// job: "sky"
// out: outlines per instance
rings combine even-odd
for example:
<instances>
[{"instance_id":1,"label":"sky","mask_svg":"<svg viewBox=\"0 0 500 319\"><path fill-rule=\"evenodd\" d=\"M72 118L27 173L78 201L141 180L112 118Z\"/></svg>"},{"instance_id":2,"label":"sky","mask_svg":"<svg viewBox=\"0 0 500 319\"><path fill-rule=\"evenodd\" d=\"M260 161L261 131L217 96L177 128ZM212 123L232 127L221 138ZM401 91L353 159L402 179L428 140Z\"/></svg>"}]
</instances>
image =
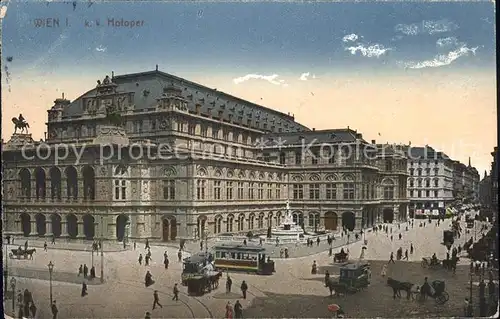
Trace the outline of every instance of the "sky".
<instances>
[{"instance_id":1,"label":"sky","mask_svg":"<svg viewBox=\"0 0 500 319\"><path fill-rule=\"evenodd\" d=\"M30 2L10 1L2 6L2 138L8 140L13 131L12 117L22 114L29 121L34 138L43 138L48 110L62 93L72 100L94 87L97 80L114 71L114 75L155 70L156 63L161 70L280 111L293 113L297 121L311 128L322 129L350 127L359 131L367 141L429 145L464 163L471 157L472 163L481 174L490 168L491 152L497 143L494 13L494 4L490 2L295 3L139 2ZM111 21L127 21L125 26L112 25Z\"/></svg>"}]
</instances>

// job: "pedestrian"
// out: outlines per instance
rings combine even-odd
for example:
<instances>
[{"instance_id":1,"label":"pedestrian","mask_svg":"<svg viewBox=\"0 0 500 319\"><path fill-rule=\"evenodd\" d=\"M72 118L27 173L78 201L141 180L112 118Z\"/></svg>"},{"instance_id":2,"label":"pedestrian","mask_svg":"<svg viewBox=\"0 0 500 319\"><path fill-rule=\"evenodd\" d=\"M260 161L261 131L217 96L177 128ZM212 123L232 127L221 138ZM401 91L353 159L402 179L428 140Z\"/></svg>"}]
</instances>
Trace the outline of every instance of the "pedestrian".
<instances>
[{"instance_id":1,"label":"pedestrian","mask_svg":"<svg viewBox=\"0 0 500 319\"><path fill-rule=\"evenodd\" d=\"M18 290L17 301L19 305L22 305L23 303L23 293L22 295L21 290Z\"/></svg>"},{"instance_id":2,"label":"pedestrian","mask_svg":"<svg viewBox=\"0 0 500 319\"><path fill-rule=\"evenodd\" d=\"M386 264L384 264L382 268L381 276L384 277L387 275L387 271L388 265Z\"/></svg>"},{"instance_id":3,"label":"pedestrian","mask_svg":"<svg viewBox=\"0 0 500 319\"><path fill-rule=\"evenodd\" d=\"M165 256L164 259L164 263L165 269L168 269L169 263L169 261L168 256Z\"/></svg>"},{"instance_id":4,"label":"pedestrian","mask_svg":"<svg viewBox=\"0 0 500 319\"><path fill-rule=\"evenodd\" d=\"M87 284L84 282L82 282L81 297L83 297L87 295L88 294L87 291Z\"/></svg>"},{"instance_id":5,"label":"pedestrian","mask_svg":"<svg viewBox=\"0 0 500 319\"><path fill-rule=\"evenodd\" d=\"M333 251L332 247L329 247L329 255L331 258Z\"/></svg>"},{"instance_id":6,"label":"pedestrian","mask_svg":"<svg viewBox=\"0 0 500 319\"><path fill-rule=\"evenodd\" d=\"M47 243L45 240L44 245L44 251L47 251Z\"/></svg>"},{"instance_id":7,"label":"pedestrian","mask_svg":"<svg viewBox=\"0 0 500 319\"><path fill-rule=\"evenodd\" d=\"M36 313L37 309L33 301L32 300L30 307L31 308L29 308L33 318L37 317L36 316Z\"/></svg>"},{"instance_id":8,"label":"pedestrian","mask_svg":"<svg viewBox=\"0 0 500 319\"><path fill-rule=\"evenodd\" d=\"M226 282L226 293L230 293L231 291L232 284L232 280L228 274Z\"/></svg>"},{"instance_id":9,"label":"pedestrian","mask_svg":"<svg viewBox=\"0 0 500 319\"><path fill-rule=\"evenodd\" d=\"M399 240L403 239L402 238L402 234L400 232L399 236Z\"/></svg>"},{"instance_id":10,"label":"pedestrian","mask_svg":"<svg viewBox=\"0 0 500 319\"><path fill-rule=\"evenodd\" d=\"M228 301L226 305L226 309L225 316L226 319L232 319L233 317L233 308L230 302Z\"/></svg>"},{"instance_id":11,"label":"pedestrian","mask_svg":"<svg viewBox=\"0 0 500 319\"><path fill-rule=\"evenodd\" d=\"M390 236L391 241L393 241L393 235Z\"/></svg>"},{"instance_id":12,"label":"pedestrian","mask_svg":"<svg viewBox=\"0 0 500 319\"><path fill-rule=\"evenodd\" d=\"M51 311L53 316L53 319L57 319L58 309L56 305L56 300L54 300L51 307ZM22 318L21 316L20 318Z\"/></svg>"},{"instance_id":13,"label":"pedestrian","mask_svg":"<svg viewBox=\"0 0 500 319\"><path fill-rule=\"evenodd\" d=\"M146 254L145 261L145 265L148 266L149 264L150 258L149 254Z\"/></svg>"},{"instance_id":14,"label":"pedestrian","mask_svg":"<svg viewBox=\"0 0 500 319\"><path fill-rule=\"evenodd\" d=\"M24 247L25 245L25 250L29 249L28 248L28 239L27 241L26 239L25 243Z\"/></svg>"},{"instance_id":15,"label":"pedestrian","mask_svg":"<svg viewBox=\"0 0 500 319\"><path fill-rule=\"evenodd\" d=\"M147 240L146 238L145 249L149 249L150 247L148 238Z\"/></svg>"},{"instance_id":16,"label":"pedestrian","mask_svg":"<svg viewBox=\"0 0 500 319\"><path fill-rule=\"evenodd\" d=\"M141 266L142 264L143 257L141 253L139 256L139 257L138 261Z\"/></svg>"},{"instance_id":17,"label":"pedestrian","mask_svg":"<svg viewBox=\"0 0 500 319\"><path fill-rule=\"evenodd\" d=\"M283 258L283 249L280 249L280 258Z\"/></svg>"},{"instance_id":18,"label":"pedestrian","mask_svg":"<svg viewBox=\"0 0 500 319\"><path fill-rule=\"evenodd\" d=\"M180 248L177 255L178 257L178 262L181 262L182 260L182 251Z\"/></svg>"},{"instance_id":19,"label":"pedestrian","mask_svg":"<svg viewBox=\"0 0 500 319\"><path fill-rule=\"evenodd\" d=\"M21 305L19 305L18 316L18 318L24 318L24 313L23 306Z\"/></svg>"},{"instance_id":20,"label":"pedestrian","mask_svg":"<svg viewBox=\"0 0 500 319\"><path fill-rule=\"evenodd\" d=\"M319 246L320 242L320 239L318 235L316 242L317 242L317 246Z\"/></svg>"},{"instance_id":21,"label":"pedestrian","mask_svg":"<svg viewBox=\"0 0 500 319\"><path fill-rule=\"evenodd\" d=\"M91 279L95 278L96 276L95 268L96 267L92 266L90 271L90 275Z\"/></svg>"},{"instance_id":22,"label":"pedestrian","mask_svg":"<svg viewBox=\"0 0 500 319\"><path fill-rule=\"evenodd\" d=\"M395 264L393 252L391 252L389 263L391 262Z\"/></svg>"},{"instance_id":23,"label":"pedestrian","mask_svg":"<svg viewBox=\"0 0 500 319\"><path fill-rule=\"evenodd\" d=\"M172 299L173 300L178 301L178 298L179 290L176 282L173 289L173 291L174 295Z\"/></svg>"},{"instance_id":24,"label":"pedestrian","mask_svg":"<svg viewBox=\"0 0 500 319\"><path fill-rule=\"evenodd\" d=\"M154 292L154 301L152 309L154 310L156 306L156 305L160 306L161 309L162 307L163 306L159 303L159 299L158 292L156 289Z\"/></svg>"},{"instance_id":25,"label":"pedestrian","mask_svg":"<svg viewBox=\"0 0 500 319\"><path fill-rule=\"evenodd\" d=\"M241 303L237 300L234 307L235 318L240 318L244 317L242 315L242 307Z\"/></svg>"},{"instance_id":26,"label":"pedestrian","mask_svg":"<svg viewBox=\"0 0 500 319\"><path fill-rule=\"evenodd\" d=\"M414 249L412 243L410 245L410 254L413 254Z\"/></svg>"},{"instance_id":27,"label":"pedestrian","mask_svg":"<svg viewBox=\"0 0 500 319\"><path fill-rule=\"evenodd\" d=\"M135 251L136 249L136 241L134 241L134 247L133 245Z\"/></svg>"},{"instance_id":28,"label":"pedestrian","mask_svg":"<svg viewBox=\"0 0 500 319\"><path fill-rule=\"evenodd\" d=\"M200 241L200 251L203 250L203 241Z\"/></svg>"},{"instance_id":29,"label":"pedestrian","mask_svg":"<svg viewBox=\"0 0 500 319\"><path fill-rule=\"evenodd\" d=\"M79 266L78 275L79 276L83 274L83 266L82 264Z\"/></svg>"},{"instance_id":30,"label":"pedestrian","mask_svg":"<svg viewBox=\"0 0 500 319\"><path fill-rule=\"evenodd\" d=\"M405 255L404 259L409 260L408 251L408 249L405 250Z\"/></svg>"},{"instance_id":31,"label":"pedestrian","mask_svg":"<svg viewBox=\"0 0 500 319\"><path fill-rule=\"evenodd\" d=\"M84 278L87 278L88 274L88 268L86 264L84 264L83 271Z\"/></svg>"},{"instance_id":32,"label":"pedestrian","mask_svg":"<svg viewBox=\"0 0 500 319\"><path fill-rule=\"evenodd\" d=\"M243 280L240 288L241 288L242 293L243 297L243 299L247 299L246 298L248 287L245 281Z\"/></svg>"},{"instance_id":33,"label":"pedestrian","mask_svg":"<svg viewBox=\"0 0 500 319\"><path fill-rule=\"evenodd\" d=\"M145 319L151 319L151 315L150 312L146 312L145 317Z\"/></svg>"}]
</instances>

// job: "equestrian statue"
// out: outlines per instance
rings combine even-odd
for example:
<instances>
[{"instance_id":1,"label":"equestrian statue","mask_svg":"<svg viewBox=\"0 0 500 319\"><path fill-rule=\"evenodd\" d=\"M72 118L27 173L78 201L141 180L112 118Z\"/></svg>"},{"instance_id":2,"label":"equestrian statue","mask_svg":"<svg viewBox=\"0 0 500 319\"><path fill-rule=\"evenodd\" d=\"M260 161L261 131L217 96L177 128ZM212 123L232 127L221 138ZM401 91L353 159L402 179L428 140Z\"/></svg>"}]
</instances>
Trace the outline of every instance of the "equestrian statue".
<instances>
[{"instance_id":1,"label":"equestrian statue","mask_svg":"<svg viewBox=\"0 0 500 319\"><path fill-rule=\"evenodd\" d=\"M22 115L21 113L18 118L14 117L13 116L12 121L15 125L15 129L14 134L16 134L18 128L21 129L21 133L23 133L23 131L27 131L25 132L28 133L29 124L26 121Z\"/></svg>"}]
</instances>

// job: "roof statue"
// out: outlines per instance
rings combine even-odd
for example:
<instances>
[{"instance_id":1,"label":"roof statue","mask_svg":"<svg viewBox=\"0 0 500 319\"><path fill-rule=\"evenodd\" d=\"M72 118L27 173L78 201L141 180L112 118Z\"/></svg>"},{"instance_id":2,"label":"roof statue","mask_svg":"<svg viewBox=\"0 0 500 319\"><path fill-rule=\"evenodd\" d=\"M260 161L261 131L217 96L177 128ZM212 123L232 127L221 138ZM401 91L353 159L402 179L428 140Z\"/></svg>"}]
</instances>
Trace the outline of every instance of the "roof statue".
<instances>
[{"instance_id":1,"label":"roof statue","mask_svg":"<svg viewBox=\"0 0 500 319\"><path fill-rule=\"evenodd\" d=\"M13 116L12 121L15 125L15 129L14 134L16 134L18 128L21 129L21 133L23 133L25 130L27 134L28 132L29 125L26 121L22 115L21 113L18 118L14 117Z\"/></svg>"}]
</instances>

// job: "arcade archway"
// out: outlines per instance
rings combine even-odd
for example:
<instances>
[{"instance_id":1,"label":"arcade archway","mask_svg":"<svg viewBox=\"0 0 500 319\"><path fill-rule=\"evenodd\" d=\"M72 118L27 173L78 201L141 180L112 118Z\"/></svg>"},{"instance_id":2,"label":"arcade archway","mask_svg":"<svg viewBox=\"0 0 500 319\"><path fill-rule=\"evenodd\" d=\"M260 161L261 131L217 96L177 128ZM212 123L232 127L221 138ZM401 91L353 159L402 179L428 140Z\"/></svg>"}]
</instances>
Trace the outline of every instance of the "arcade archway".
<instances>
[{"instance_id":1,"label":"arcade archway","mask_svg":"<svg viewBox=\"0 0 500 319\"><path fill-rule=\"evenodd\" d=\"M303 226L304 220L303 213L299 212L294 212L292 215L293 221L296 225L301 226Z\"/></svg>"},{"instance_id":2,"label":"arcade archway","mask_svg":"<svg viewBox=\"0 0 500 319\"><path fill-rule=\"evenodd\" d=\"M95 220L93 216L89 214L85 214L83 218L83 226L84 234L86 239L91 240L95 237Z\"/></svg>"},{"instance_id":3,"label":"arcade archway","mask_svg":"<svg viewBox=\"0 0 500 319\"><path fill-rule=\"evenodd\" d=\"M50 178L51 198L53 200L61 200L61 173L58 167L52 167L49 172Z\"/></svg>"},{"instance_id":4,"label":"arcade archway","mask_svg":"<svg viewBox=\"0 0 500 319\"><path fill-rule=\"evenodd\" d=\"M26 237L28 237L31 231L31 219L30 215L26 213L22 213L20 216L21 225L23 234Z\"/></svg>"},{"instance_id":5,"label":"arcade archway","mask_svg":"<svg viewBox=\"0 0 500 319\"><path fill-rule=\"evenodd\" d=\"M338 224L338 215L334 212L327 212L324 217L325 229L328 230L337 230Z\"/></svg>"},{"instance_id":6,"label":"arcade archway","mask_svg":"<svg viewBox=\"0 0 500 319\"><path fill-rule=\"evenodd\" d=\"M119 241L123 241L125 237L126 233L126 227L128 223L128 218L126 215L120 214L116 219L116 232L117 240Z\"/></svg>"},{"instance_id":7,"label":"arcade archway","mask_svg":"<svg viewBox=\"0 0 500 319\"><path fill-rule=\"evenodd\" d=\"M162 241L164 241L175 240L177 235L177 223L175 217L171 217L169 218L163 218L162 223Z\"/></svg>"},{"instance_id":8,"label":"arcade archway","mask_svg":"<svg viewBox=\"0 0 500 319\"><path fill-rule=\"evenodd\" d=\"M383 211L383 222L386 223L392 223L394 219L394 212L393 210L389 208L385 208Z\"/></svg>"},{"instance_id":9,"label":"arcade archway","mask_svg":"<svg viewBox=\"0 0 500 319\"><path fill-rule=\"evenodd\" d=\"M38 236L44 236L46 233L46 219L45 215L39 213L35 215L36 223L36 229Z\"/></svg>"},{"instance_id":10,"label":"arcade archway","mask_svg":"<svg viewBox=\"0 0 500 319\"><path fill-rule=\"evenodd\" d=\"M67 225L67 229L69 237L75 239L73 238L77 238L78 234L78 222L77 218L74 214L70 214L66 216Z\"/></svg>"},{"instance_id":11,"label":"arcade archway","mask_svg":"<svg viewBox=\"0 0 500 319\"><path fill-rule=\"evenodd\" d=\"M353 231L355 228L355 220L356 222L355 214L352 212L344 212L342 215L342 224L344 228L350 231Z\"/></svg>"},{"instance_id":12,"label":"arcade archway","mask_svg":"<svg viewBox=\"0 0 500 319\"><path fill-rule=\"evenodd\" d=\"M60 215L56 214L52 214L50 217L51 221L52 232L53 236L57 238L61 236L62 228L61 223L62 219Z\"/></svg>"}]
</instances>

